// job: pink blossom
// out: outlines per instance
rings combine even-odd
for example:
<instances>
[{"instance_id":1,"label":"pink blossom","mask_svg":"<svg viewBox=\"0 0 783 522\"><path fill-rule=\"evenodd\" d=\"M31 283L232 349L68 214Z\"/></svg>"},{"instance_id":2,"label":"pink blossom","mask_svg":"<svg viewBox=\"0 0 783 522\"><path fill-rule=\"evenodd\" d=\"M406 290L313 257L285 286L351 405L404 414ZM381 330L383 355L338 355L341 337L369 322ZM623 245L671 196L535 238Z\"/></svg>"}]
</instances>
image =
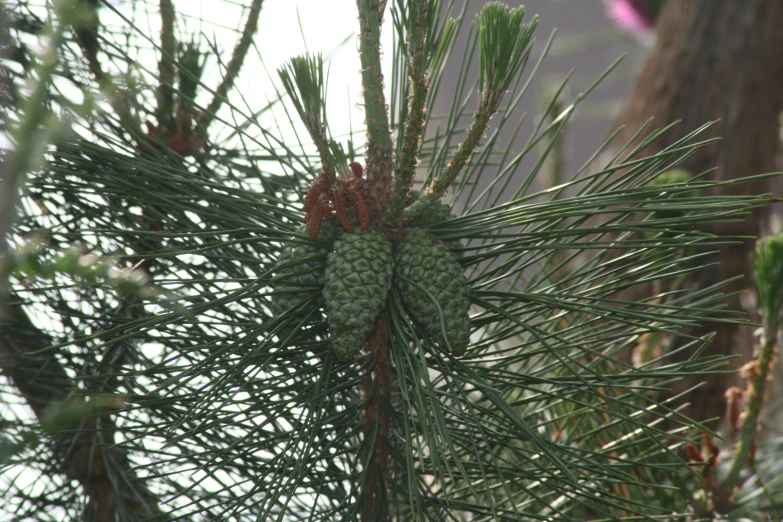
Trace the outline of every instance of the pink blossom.
<instances>
[{"instance_id":1,"label":"pink blossom","mask_svg":"<svg viewBox=\"0 0 783 522\"><path fill-rule=\"evenodd\" d=\"M609 14L616 22L621 27L632 32L638 33L647 32L654 27L655 20L654 16L650 9L643 0L604 0L606 1Z\"/></svg>"}]
</instances>

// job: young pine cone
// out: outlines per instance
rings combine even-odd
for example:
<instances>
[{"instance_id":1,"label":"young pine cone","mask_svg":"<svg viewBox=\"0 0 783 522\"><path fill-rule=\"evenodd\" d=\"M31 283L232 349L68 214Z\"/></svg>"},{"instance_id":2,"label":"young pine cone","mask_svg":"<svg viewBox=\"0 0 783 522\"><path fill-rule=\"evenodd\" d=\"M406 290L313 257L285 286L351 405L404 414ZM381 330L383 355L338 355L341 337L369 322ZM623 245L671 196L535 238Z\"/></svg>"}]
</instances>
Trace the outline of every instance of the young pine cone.
<instances>
[{"instance_id":1,"label":"young pine cone","mask_svg":"<svg viewBox=\"0 0 783 522\"><path fill-rule=\"evenodd\" d=\"M333 252L329 254L325 273L323 294L333 350L341 360L350 360L357 355L371 333L376 320L383 308L391 283L393 257L391 244L382 232L372 229L365 232L344 233L334 244Z\"/></svg>"},{"instance_id":2,"label":"young pine cone","mask_svg":"<svg viewBox=\"0 0 783 522\"><path fill-rule=\"evenodd\" d=\"M399 243L395 257L395 283L402 299L412 318L424 326L436 339L440 340L443 348L450 347L452 355L459 356L464 354L470 340L470 324L469 313L470 303L468 282L454 256L448 249L444 243L431 235L423 229L414 228Z\"/></svg>"},{"instance_id":3,"label":"young pine cone","mask_svg":"<svg viewBox=\"0 0 783 522\"><path fill-rule=\"evenodd\" d=\"M423 209L413 222L413 226L426 228L443 222L449 219L456 217L451 211L452 207L437 200ZM464 255L461 251L462 243L456 239L444 242L451 252L457 256L461 257Z\"/></svg>"},{"instance_id":4,"label":"young pine cone","mask_svg":"<svg viewBox=\"0 0 783 522\"><path fill-rule=\"evenodd\" d=\"M341 233L341 227L334 221L324 220L317 238L326 242L311 242L293 243L283 250L278 261L278 266L297 260L305 260L300 264L294 267L281 268L278 272L282 277L272 284L273 294L271 304L272 312L276 315L280 315L305 301L315 298L317 303L322 304L321 290L323 286L327 255L331 252L333 243ZM307 226L301 226L299 232L303 235L307 233Z\"/></svg>"}]
</instances>

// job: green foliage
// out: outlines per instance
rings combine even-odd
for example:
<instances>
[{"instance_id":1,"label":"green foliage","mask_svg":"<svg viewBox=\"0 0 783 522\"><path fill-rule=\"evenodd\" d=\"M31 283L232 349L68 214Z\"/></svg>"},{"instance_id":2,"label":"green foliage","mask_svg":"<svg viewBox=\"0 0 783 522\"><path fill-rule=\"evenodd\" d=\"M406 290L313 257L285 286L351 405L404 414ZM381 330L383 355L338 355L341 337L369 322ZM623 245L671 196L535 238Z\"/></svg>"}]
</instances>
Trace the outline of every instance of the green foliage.
<instances>
[{"instance_id":1,"label":"green foliage","mask_svg":"<svg viewBox=\"0 0 783 522\"><path fill-rule=\"evenodd\" d=\"M197 41L192 41L186 43L180 44L179 48L178 65L178 71L179 82L178 87L180 104L188 106L192 106L195 99L206 61L206 57L203 53Z\"/></svg>"},{"instance_id":2,"label":"green foliage","mask_svg":"<svg viewBox=\"0 0 783 522\"><path fill-rule=\"evenodd\" d=\"M63 123L53 114L49 101L53 78L57 73L60 49L70 29L82 22L85 17L85 10L79 9L75 0L61 0L53 5L53 22L42 28L43 43L35 64L27 69L25 77L19 79L25 83L22 88L27 94L23 97L18 97L19 113L12 121L4 122L4 127L10 127L10 132L5 136L13 142L13 151L7 151L4 158L2 176L3 190L0 194L0 256L4 256L7 252L6 236L15 217L15 210L18 203L17 196L29 171L38 168L40 159L50 142L63 132ZM0 291L4 287L2 275L0 277Z\"/></svg>"},{"instance_id":3,"label":"green foliage","mask_svg":"<svg viewBox=\"0 0 783 522\"><path fill-rule=\"evenodd\" d=\"M318 126L326 123L325 101L325 80L323 70L323 60L320 54L316 56L301 56L292 58L278 73L288 94L294 105L301 119L306 123L314 120Z\"/></svg>"},{"instance_id":4,"label":"green foliage","mask_svg":"<svg viewBox=\"0 0 783 522\"><path fill-rule=\"evenodd\" d=\"M536 19L527 24L522 24L525 12L524 7L512 8L500 2L487 2L477 16L477 22L480 45L480 71L478 84L484 96L490 99L495 97L507 90L513 80L517 77L527 59L529 44L537 23Z\"/></svg>"},{"instance_id":5,"label":"green foliage","mask_svg":"<svg viewBox=\"0 0 783 522\"><path fill-rule=\"evenodd\" d=\"M758 295L758 306L767 324L776 329L781 327L781 315L783 311L783 235L773 235L757 242L756 251L753 263Z\"/></svg>"},{"instance_id":6,"label":"green foliage","mask_svg":"<svg viewBox=\"0 0 783 522\"><path fill-rule=\"evenodd\" d=\"M329 140L327 133L327 124L325 106L326 85L323 70L323 60L320 54L316 56L301 56L292 58L278 73L285 89L293 103L301 120L305 125L318 151L322 161L322 168L331 182L336 181L336 172L345 168L345 164L335 160L335 154L339 160L345 157L340 146Z\"/></svg>"},{"instance_id":7,"label":"green foliage","mask_svg":"<svg viewBox=\"0 0 783 522\"><path fill-rule=\"evenodd\" d=\"M111 259L105 260L93 255L85 255L75 250L62 253L47 261L42 261L37 252L42 248L33 244L6 258L5 269L7 274L24 284L29 285L38 278L47 279L52 279L59 275L67 276L79 281L84 285L92 285L107 284L122 294L151 298L159 294L159 290L146 285L147 279L143 273L129 269L116 269Z\"/></svg>"},{"instance_id":8,"label":"green foliage","mask_svg":"<svg viewBox=\"0 0 783 522\"><path fill-rule=\"evenodd\" d=\"M737 412L729 423L737 438L736 444L728 451L723 452L727 465L716 469L714 461L704 473L717 473L717 485L715 480L705 481L705 498L715 506L710 511L732 514L737 517L747 514L754 515L761 512L776 510L775 504L783 491L779 482L765 486L765 476L755 464L760 454L777 451L778 442L762 445L759 452L762 419L762 408L776 355L776 347L780 332L783 297L783 279L783 236L775 235L757 241L753 265L757 283L758 307L764 320L763 332L753 360L743 368L742 375L748 383L744 391L734 387L726 393L730 405L726 411L731 411L732 396L744 399L744 405L741 415ZM760 503L752 497L764 494L765 500ZM761 506L768 503L772 506Z\"/></svg>"}]
</instances>

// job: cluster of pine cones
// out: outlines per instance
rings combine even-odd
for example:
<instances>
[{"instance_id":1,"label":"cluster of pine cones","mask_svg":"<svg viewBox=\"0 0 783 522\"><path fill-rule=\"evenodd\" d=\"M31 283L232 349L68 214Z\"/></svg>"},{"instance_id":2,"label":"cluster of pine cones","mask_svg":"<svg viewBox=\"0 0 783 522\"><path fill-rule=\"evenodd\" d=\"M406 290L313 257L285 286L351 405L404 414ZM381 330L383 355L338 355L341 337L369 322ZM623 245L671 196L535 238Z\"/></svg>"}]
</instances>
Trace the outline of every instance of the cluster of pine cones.
<instances>
[{"instance_id":1,"label":"cluster of pine cones","mask_svg":"<svg viewBox=\"0 0 783 522\"><path fill-rule=\"evenodd\" d=\"M323 306L327 318L332 348L340 360L350 360L356 357L371 334L379 315L383 310L392 285L396 288L411 318L426 329L444 350L458 356L464 354L469 343L470 331L469 310L470 306L469 285L453 249L460 241L445 243L428 233L425 227L439 223L450 217L450 207L437 202L420 215L412 228L393 245L384 233L373 228L347 232L335 220L324 220L315 242L294 243L283 251L278 262L278 272L273 289L272 311L277 315L290 311L294 314L304 314L312 309L311 302Z\"/></svg>"}]
</instances>

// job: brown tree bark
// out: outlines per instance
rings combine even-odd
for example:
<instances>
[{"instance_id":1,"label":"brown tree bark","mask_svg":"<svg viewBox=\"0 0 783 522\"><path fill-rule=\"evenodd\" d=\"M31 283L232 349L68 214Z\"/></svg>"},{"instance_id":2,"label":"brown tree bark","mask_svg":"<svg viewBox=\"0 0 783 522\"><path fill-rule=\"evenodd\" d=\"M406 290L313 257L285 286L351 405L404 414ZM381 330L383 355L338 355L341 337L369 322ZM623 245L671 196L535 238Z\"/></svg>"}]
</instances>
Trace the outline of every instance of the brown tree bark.
<instances>
[{"instance_id":1,"label":"brown tree bark","mask_svg":"<svg viewBox=\"0 0 783 522\"><path fill-rule=\"evenodd\" d=\"M391 460L391 399L395 380L391 364L389 335L385 317L382 314L378 324L366 344L367 351L375 357L373 371L365 377L364 390L366 403L364 415L365 419L365 443L363 462L367 463L367 481L361 508L361 522L384 522L390 520L388 477Z\"/></svg>"},{"instance_id":2,"label":"brown tree bark","mask_svg":"<svg viewBox=\"0 0 783 522\"><path fill-rule=\"evenodd\" d=\"M621 137L626 141L648 118L654 118L654 128L678 120L682 123L646 151L654 153L709 121L721 120L704 134L702 138L721 137L722 141L701 148L682 165L694 174L718 167L711 177L720 180L776 171L779 145L779 120L783 103L783 2L764 0L672 0L666 4L658 24L656 41L632 95L616 120L616 126L626 125ZM753 285L750 257L755 241L749 240L740 245L723 248L711 261L718 261L721 265L701 272L689 283L701 287L740 275L745 278L729 286L725 291L741 291ZM739 367L752 351L752 327L714 323L705 328L718 334L708 353L745 356L733 361L731 368ZM689 398L692 404L691 415L700 419L722 416L725 409L724 391L734 383L734 377L718 375L709 378L703 387ZM766 225L767 212L759 211L749 216L744 223L716 227L712 232L724 235L761 236ZM746 194L772 193L772 184L768 179L745 183L742 188ZM733 297L727 302L730 310L742 310L741 297ZM682 384L691 387L695 381Z\"/></svg>"}]
</instances>

